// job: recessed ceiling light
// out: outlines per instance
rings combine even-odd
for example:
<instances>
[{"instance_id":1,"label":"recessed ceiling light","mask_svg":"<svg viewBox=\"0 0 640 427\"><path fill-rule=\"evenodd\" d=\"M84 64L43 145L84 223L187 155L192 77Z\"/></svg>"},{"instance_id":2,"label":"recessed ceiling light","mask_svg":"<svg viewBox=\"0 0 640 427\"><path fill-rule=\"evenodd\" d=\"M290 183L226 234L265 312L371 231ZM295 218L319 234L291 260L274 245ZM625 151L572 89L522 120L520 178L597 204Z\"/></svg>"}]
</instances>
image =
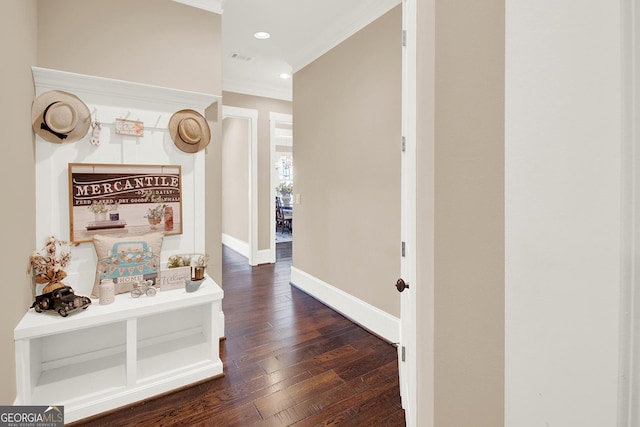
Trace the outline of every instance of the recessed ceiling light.
<instances>
[{"instance_id":1,"label":"recessed ceiling light","mask_svg":"<svg viewBox=\"0 0 640 427\"><path fill-rule=\"evenodd\" d=\"M254 33L254 37L261 40L270 38L271 35L267 32L259 31L261 32L258 32Z\"/></svg>"},{"instance_id":2,"label":"recessed ceiling light","mask_svg":"<svg viewBox=\"0 0 640 427\"><path fill-rule=\"evenodd\" d=\"M281 73L280 76L280 78L284 79L288 79L291 78L291 74L287 73Z\"/></svg>"}]
</instances>

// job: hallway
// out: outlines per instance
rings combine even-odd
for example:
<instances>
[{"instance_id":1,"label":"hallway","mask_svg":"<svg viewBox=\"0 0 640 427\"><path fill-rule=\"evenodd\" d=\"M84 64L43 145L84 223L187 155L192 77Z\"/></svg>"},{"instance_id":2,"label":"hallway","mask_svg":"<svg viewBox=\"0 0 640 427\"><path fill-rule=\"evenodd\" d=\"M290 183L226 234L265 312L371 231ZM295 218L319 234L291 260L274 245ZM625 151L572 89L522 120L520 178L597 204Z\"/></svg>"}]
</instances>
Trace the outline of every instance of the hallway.
<instances>
[{"instance_id":1,"label":"hallway","mask_svg":"<svg viewBox=\"0 0 640 427\"><path fill-rule=\"evenodd\" d=\"M365 425L404 426L404 413L400 405L396 349L289 284L291 261L291 243L277 244L277 263L250 268L245 257L223 246L223 279L226 340L221 342L221 357L224 364L225 377L211 380L74 425L93 426L150 426L171 425L202 426L299 426L332 425L359 426Z\"/></svg>"}]
</instances>

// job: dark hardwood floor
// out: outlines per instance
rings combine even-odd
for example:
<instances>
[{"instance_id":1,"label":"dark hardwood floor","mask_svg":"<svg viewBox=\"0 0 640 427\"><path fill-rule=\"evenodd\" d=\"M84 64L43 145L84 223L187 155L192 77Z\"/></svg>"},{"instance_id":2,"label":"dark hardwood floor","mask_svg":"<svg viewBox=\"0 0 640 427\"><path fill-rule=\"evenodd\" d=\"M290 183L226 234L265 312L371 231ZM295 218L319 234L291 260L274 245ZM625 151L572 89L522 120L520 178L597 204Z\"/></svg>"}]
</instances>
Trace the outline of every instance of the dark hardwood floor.
<instances>
[{"instance_id":1,"label":"dark hardwood floor","mask_svg":"<svg viewBox=\"0 0 640 427\"><path fill-rule=\"evenodd\" d=\"M400 403L396 349L303 292L290 285L291 243L277 244L278 262L274 265L263 265L251 268L244 257L225 247L223 251L223 279L226 340L221 341L221 354L225 375L139 403L71 424L75 426L167 426L174 425L197 426L405 426L404 413Z\"/></svg>"}]
</instances>

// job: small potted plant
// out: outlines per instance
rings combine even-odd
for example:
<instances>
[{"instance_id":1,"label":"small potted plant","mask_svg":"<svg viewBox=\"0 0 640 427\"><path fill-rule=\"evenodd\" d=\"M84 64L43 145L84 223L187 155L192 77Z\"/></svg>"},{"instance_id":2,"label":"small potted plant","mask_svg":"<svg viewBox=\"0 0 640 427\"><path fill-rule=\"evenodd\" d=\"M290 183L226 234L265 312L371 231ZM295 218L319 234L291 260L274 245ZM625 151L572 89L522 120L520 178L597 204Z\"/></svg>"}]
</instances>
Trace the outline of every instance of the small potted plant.
<instances>
[{"instance_id":1,"label":"small potted plant","mask_svg":"<svg viewBox=\"0 0 640 427\"><path fill-rule=\"evenodd\" d=\"M145 215L151 228L151 229L155 229L161 222L164 215L166 205L161 195L156 192L151 190L141 192L144 199L150 202L158 203L154 208L148 208L147 215Z\"/></svg>"},{"instance_id":2,"label":"small potted plant","mask_svg":"<svg viewBox=\"0 0 640 427\"><path fill-rule=\"evenodd\" d=\"M154 229L161 223L164 213L164 205L159 205L155 207L148 209L147 215L145 215L151 228Z\"/></svg>"},{"instance_id":3,"label":"small potted plant","mask_svg":"<svg viewBox=\"0 0 640 427\"><path fill-rule=\"evenodd\" d=\"M203 280L205 271L207 265L208 255L204 254L196 254L192 259L192 280Z\"/></svg>"},{"instance_id":4,"label":"small potted plant","mask_svg":"<svg viewBox=\"0 0 640 427\"><path fill-rule=\"evenodd\" d=\"M193 258L189 255L173 255L168 258L167 264L167 268L171 268L190 267L191 265L191 258Z\"/></svg>"},{"instance_id":5,"label":"small potted plant","mask_svg":"<svg viewBox=\"0 0 640 427\"><path fill-rule=\"evenodd\" d=\"M93 214L94 212L95 221L106 221L106 214L109 210L109 205L106 201L100 200L95 200L88 208Z\"/></svg>"},{"instance_id":6,"label":"small potted plant","mask_svg":"<svg viewBox=\"0 0 640 427\"><path fill-rule=\"evenodd\" d=\"M187 292L195 292L203 282L208 259L210 257L206 254L200 253L194 253L190 254L182 254L170 256L167 261L167 269L174 269L181 268L190 269L189 278L185 280L185 288Z\"/></svg>"}]
</instances>

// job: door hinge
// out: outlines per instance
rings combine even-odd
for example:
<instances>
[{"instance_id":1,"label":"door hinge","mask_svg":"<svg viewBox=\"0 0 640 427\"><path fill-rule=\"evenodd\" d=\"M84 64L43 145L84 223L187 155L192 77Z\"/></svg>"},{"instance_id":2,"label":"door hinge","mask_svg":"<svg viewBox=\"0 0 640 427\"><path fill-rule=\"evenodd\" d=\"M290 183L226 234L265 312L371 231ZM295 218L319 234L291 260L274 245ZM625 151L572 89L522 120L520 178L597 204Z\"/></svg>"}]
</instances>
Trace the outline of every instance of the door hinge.
<instances>
[{"instance_id":1,"label":"door hinge","mask_svg":"<svg viewBox=\"0 0 640 427\"><path fill-rule=\"evenodd\" d=\"M401 361L404 362L405 362L406 358L405 352L406 354L406 350L405 346L402 346L401 349Z\"/></svg>"},{"instance_id":2,"label":"door hinge","mask_svg":"<svg viewBox=\"0 0 640 427\"><path fill-rule=\"evenodd\" d=\"M401 256L404 257L405 257L406 253L406 249L405 251L406 245L404 241L402 242L401 243Z\"/></svg>"},{"instance_id":3,"label":"door hinge","mask_svg":"<svg viewBox=\"0 0 640 427\"><path fill-rule=\"evenodd\" d=\"M407 46L407 32L406 30L402 30L402 46L405 47Z\"/></svg>"},{"instance_id":4,"label":"door hinge","mask_svg":"<svg viewBox=\"0 0 640 427\"><path fill-rule=\"evenodd\" d=\"M407 137L403 136L401 138L401 144L402 152L406 152L406 138Z\"/></svg>"}]
</instances>

